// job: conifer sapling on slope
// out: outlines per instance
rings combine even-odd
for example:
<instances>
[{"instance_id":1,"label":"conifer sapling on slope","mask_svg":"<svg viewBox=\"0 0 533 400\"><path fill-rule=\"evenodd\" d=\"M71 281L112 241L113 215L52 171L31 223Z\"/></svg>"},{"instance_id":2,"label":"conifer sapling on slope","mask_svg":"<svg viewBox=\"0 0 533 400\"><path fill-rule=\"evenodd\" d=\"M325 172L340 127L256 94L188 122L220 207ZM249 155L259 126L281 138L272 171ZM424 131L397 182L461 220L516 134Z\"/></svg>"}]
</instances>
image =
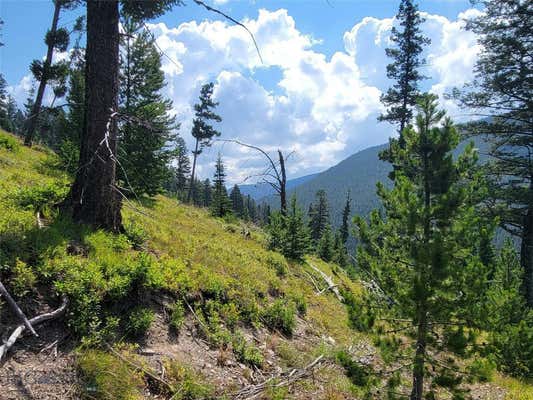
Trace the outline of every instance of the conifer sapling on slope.
<instances>
[{"instance_id":1,"label":"conifer sapling on slope","mask_svg":"<svg viewBox=\"0 0 533 400\"><path fill-rule=\"evenodd\" d=\"M390 150L391 160L397 167L394 176L394 188L389 190L379 183L378 194L382 201L384 212L374 211L368 223L361 218L355 218L360 244L357 254L358 263L375 273L395 302L390 311L395 317L411 321L415 331L415 354L413 360L411 400L425 399L424 388L426 364L431 364L436 371L442 370L441 365L444 360L437 362L429 349L429 344L438 328L451 322L457 323L469 319L470 306L476 302L486 285L487 268L481 261L478 253L471 250L478 248L486 222L476 210L479 192L485 188L476 166L477 156L471 143L457 160L453 159L452 152L459 144L459 135L449 118L443 120L445 113L437 110L436 95L424 95L419 102L415 126L404 130L405 145L393 142Z\"/></svg>"}]
</instances>

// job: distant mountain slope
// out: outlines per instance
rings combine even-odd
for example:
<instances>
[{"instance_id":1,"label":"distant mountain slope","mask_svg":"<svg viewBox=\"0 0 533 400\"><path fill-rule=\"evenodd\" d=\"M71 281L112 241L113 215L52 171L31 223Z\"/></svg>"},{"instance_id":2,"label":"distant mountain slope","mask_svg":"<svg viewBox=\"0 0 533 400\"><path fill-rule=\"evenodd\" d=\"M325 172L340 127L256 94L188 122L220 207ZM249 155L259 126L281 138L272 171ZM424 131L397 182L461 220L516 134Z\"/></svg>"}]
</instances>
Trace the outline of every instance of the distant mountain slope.
<instances>
[{"instance_id":1,"label":"distant mountain slope","mask_svg":"<svg viewBox=\"0 0 533 400\"><path fill-rule=\"evenodd\" d=\"M239 185L240 190L243 195L249 195L255 200L257 200L275 194L274 190L269 184L263 183L253 184ZM287 189L291 189L296 187L307 182L317 176L319 174L312 174L293 179L287 181Z\"/></svg>"},{"instance_id":2,"label":"distant mountain slope","mask_svg":"<svg viewBox=\"0 0 533 400\"><path fill-rule=\"evenodd\" d=\"M345 203L346 193L350 190L352 201L352 215L366 216L374 209L381 205L376 194L376 182L382 182L386 185L391 185L388 175L391 169L391 165L379 159L379 152L386 148L389 144L385 144L365 149L356 153L327 170L318 174L311 179L287 191L290 197L295 194L301 207L307 212L310 203L314 201L316 192L321 189L325 190L329 201L331 221L334 226L341 226L341 214ZM487 144L479 139L474 139L475 144L480 152L480 159L486 159ZM275 208L279 208L279 200L277 196L271 195L261 200L266 202ZM460 154L470 140L466 140L458 148L455 154Z\"/></svg>"}]
</instances>

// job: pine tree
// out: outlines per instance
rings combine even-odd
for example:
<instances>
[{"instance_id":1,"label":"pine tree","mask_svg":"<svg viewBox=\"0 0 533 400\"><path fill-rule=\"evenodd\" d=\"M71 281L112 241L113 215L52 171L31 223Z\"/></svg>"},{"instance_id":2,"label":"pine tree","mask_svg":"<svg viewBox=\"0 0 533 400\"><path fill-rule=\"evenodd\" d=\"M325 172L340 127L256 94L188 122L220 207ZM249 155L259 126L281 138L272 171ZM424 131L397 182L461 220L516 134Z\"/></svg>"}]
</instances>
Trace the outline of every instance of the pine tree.
<instances>
[{"instance_id":1,"label":"pine tree","mask_svg":"<svg viewBox=\"0 0 533 400\"><path fill-rule=\"evenodd\" d=\"M47 54L45 60L34 60L31 65L30 69L34 77L39 83L36 98L34 102L32 111L28 118L27 127L24 144L31 147L40 118L40 114L46 86L51 84L53 88L54 98L64 96L66 92L66 79L68 75L68 62L62 61L53 63L53 57L54 51L63 52L68 48L70 32L64 27L58 27L61 10L74 8L80 2L77 0L54 0L54 12L51 27L47 32L45 39L45 43L47 46Z\"/></svg>"},{"instance_id":2,"label":"pine tree","mask_svg":"<svg viewBox=\"0 0 533 400\"><path fill-rule=\"evenodd\" d=\"M185 195L190 179L190 160L188 155L188 151L184 139L181 137L177 137L176 142L175 149L173 154L175 163L175 168L176 190L178 194L178 197L184 199Z\"/></svg>"},{"instance_id":3,"label":"pine tree","mask_svg":"<svg viewBox=\"0 0 533 400\"><path fill-rule=\"evenodd\" d=\"M69 90L67 96L68 110L66 126L61 135L58 153L62 161L65 168L73 174L78 166L81 139L84 127L85 109L85 68L84 53L79 44L80 38L78 38L71 54L69 77Z\"/></svg>"},{"instance_id":4,"label":"pine tree","mask_svg":"<svg viewBox=\"0 0 533 400\"><path fill-rule=\"evenodd\" d=\"M470 131L474 134L488 136L491 147L489 151L491 161L487 167L487 174L491 179L490 197L487 202L490 212L499 216L503 228L521 240L521 249L520 260L524 273L523 289L528 305L533 308L533 161L531 154L533 147L533 105L532 99L533 64L530 59L533 52L533 32L531 28L531 16L533 12L533 5L530 1L514 0L483 0L484 14L467 21L467 28L478 35L481 50L474 69L475 79L471 84L467 85L462 93L455 93L465 107L477 110L481 116L490 117L470 125Z\"/></svg>"},{"instance_id":5,"label":"pine tree","mask_svg":"<svg viewBox=\"0 0 533 400\"><path fill-rule=\"evenodd\" d=\"M419 95L419 82L424 78L417 70L426 62L420 57L424 46L429 44L430 40L422 35L420 25L425 21L419 14L417 5L411 0L401 0L398 13L395 18L401 26L400 30L393 25L390 39L394 46L386 49L386 55L394 60L387 67L387 77L395 81L395 84L379 98L387 110L385 114L380 115L378 121L386 121L398 125L400 147L404 145L403 132L404 128L408 126L412 118L412 111Z\"/></svg>"},{"instance_id":6,"label":"pine tree","mask_svg":"<svg viewBox=\"0 0 533 400\"><path fill-rule=\"evenodd\" d=\"M149 33L144 30L140 30L139 24L129 19L123 23L125 31L124 39L122 43L123 50L121 56L121 81L119 96L119 103L120 111L126 121L119 126L119 142L118 151L120 163L117 174L122 186L133 194L140 195L146 194L152 196L160 192L167 175L168 170L167 166L172 156L172 152L167 146L174 137L171 131L176 127L175 118L169 116L172 106L172 101L164 98L161 92L165 85L163 72L161 68L161 56L157 50Z\"/></svg>"},{"instance_id":7,"label":"pine tree","mask_svg":"<svg viewBox=\"0 0 533 400\"><path fill-rule=\"evenodd\" d=\"M346 200L344 208L342 214L342 222L339 232L340 230L340 238L343 245L346 245L347 241L349 237L349 222L351 210L351 203L350 192L348 192L346 196Z\"/></svg>"},{"instance_id":8,"label":"pine tree","mask_svg":"<svg viewBox=\"0 0 533 400\"><path fill-rule=\"evenodd\" d=\"M282 253L288 258L296 260L302 260L309 248L309 235L307 227L306 227L302 212L297 205L296 197L292 196L289 209L286 217L282 217L284 221L285 230L284 235L284 242L282 245Z\"/></svg>"},{"instance_id":9,"label":"pine tree","mask_svg":"<svg viewBox=\"0 0 533 400\"><path fill-rule=\"evenodd\" d=\"M86 68L85 97L86 101L84 129L81 142L79 165L70 193L63 206L65 210L71 212L74 221L117 232L122 228L121 207L121 197L116 186L117 124L119 81L119 0L95 0L86 2L87 16L86 50L85 54ZM176 4L180 4L181 0L164 0L144 1L122 0L122 13L140 21L160 16Z\"/></svg>"},{"instance_id":10,"label":"pine tree","mask_svg":"<svg viewBox=\"0 0 533 400\"><path fill-rule=\"evenodd\" d=\"M334 238L331 227L328 223L325 228L319 241L317 245L317 253L319 257L323 260L327 262L331 261L334 257Z\"/></svg>"},{"instance_id":11,"label":"pine tree","mask_svg":"<svg viewBox=\"0 0 533 400\"><path fill-rule=\"evenodd\" d=\"M0 128L5 129L3 130L11 131L12 129L11 123L9 119L8 110L8 106L9 98L7 92L7 83L4 78L2 74L0 74Z\"/></svg>"},{"instance_id":12,"label":"pine tree","mask_svg":"<svg viewBox=\"0 0 533 400\"><path fill-rule=\"evenodd\" d=\"M231 213L231 201L228 197L227 192L225 185L225 176L226 178L225 169L220 155L219 153L216 163L215 168L215 172L213 182L213 190L211 207L211 211L214 216L219 217L223 217Z\"/></svg>"},{"instance_id":13,"label":"pine tree","mask_svg":"<svg viewBox=\"0 0 533 400\"><path fill-rule=\"evenodd\" d=\"M210 207L212 203L212 187L211 183L209 179L205 179L203 183L202 193L203 197L202 204L203 207Z\"/></svg>"},{"instance_id":14,"label":"pine tree","mask_svg":"<svg viewBox=\"0 0 533 400\"><path fill-rule=\"evenodd\" d=\"M323 190L319 190L316 194L316 204L313 204L310 208L311 215L309 215L309 224L311 235L311 239L315 246L318 242L322 236L325 230L330 223L329 216L329 209L326 192Z\"/></svg>"},{"instance_id":15,"label":"pine tree","mask_svg":"<svg viewBox=\"0 0 533 400\"><path fill-rule=\"evenodd\" d=\"M239 185L234 185L230 193L230 200L231 198L233 212L240 218L244 218L244 209L245 207L243 195L242 195L238 186Z\"/></svg>"},{"instance_id":16,"label":"pine tree","mask_svg":"<svg viewBox=\"0 0 533 400\"><path fill-rule=\"evenodd\" d=\"M212 99L214 87L212 82L202 86L199 98L199 103L194 105L195 113L195 117L193 121L193 127L191 133L195 140L195 149L193 152L193 162L191 179L195 178L197 158L202 152L205 147L211 146L213 137L216 136L220 136L221 133L211 126L211 121L219 122L223 119L213 111L219 104ZM192 195L191 188L188 195L188 200L189 202Z\"/></svg>"},{"instance_id":17,"label":"pine tree","mask_svg":"<svg viewBox=\"0 0 533 400\"><path fill-rule=\"evenodd\" d=\"M378 193L383 203L384 215L377 210L372 213L368 224L361 218L355 219L361 244L357 253L359 264L375 273L394 300L390 311L395 317L410 320L415 327L416 350L413 362L413 379L411 400L426 398L424 392L425 364L430 363L436 373L442 372L441 364L435 362L428 348L433 341L438 327L451 323L463 323L470 319L469 312L471 305L476 303L486 284L486 268L481 261L477 252L471 250L478 247L481 237L479 233L486 222L480 218L475 206L478 200L478 192L484 188L476 168L477 156L471 143L455 162L452 153L459 143L459 136L450 119L443 119L445 113L437 110L436 95L426 95L421 98L415 128L410 127L404 130L405 146L395 143L389 152L397 168L394 177L394 188L388 191L383 184L378 184Z\"/></svg>"}]
</instances>

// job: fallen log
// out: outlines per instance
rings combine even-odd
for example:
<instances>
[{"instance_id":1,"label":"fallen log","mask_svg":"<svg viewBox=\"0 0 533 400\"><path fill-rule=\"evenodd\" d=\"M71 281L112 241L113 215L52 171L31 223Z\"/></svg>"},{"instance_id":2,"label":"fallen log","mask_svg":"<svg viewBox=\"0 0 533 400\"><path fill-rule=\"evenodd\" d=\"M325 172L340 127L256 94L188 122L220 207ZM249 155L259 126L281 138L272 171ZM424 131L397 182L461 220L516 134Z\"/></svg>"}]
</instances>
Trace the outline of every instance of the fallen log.
<instances>
[{"instance_id":1,"label":"fallen log","mask_svg":"<svg viewBox=\"0 0 533 400\"><path fill-rule=\"evenodd\" d=\"M50 320L55 319L63 315L66 311L68 303L68 299L64 296L62 299L62 303L60 307L55 310L51 312L42 314L35 317L29 320L30 325L35 326L43 323ZM16 340L20 337L26 328L27 327L23 324L17 327L12 333L9 337L7 341L0 347L0 363L11 347L15 344Z\"/></svg>"},{"instance_id":2,"label":"fallen log","mask_svg":"<svg viewBox=\"0 0 533 400\"><path fill-rule=\"evenodd\" d=\"M34 336L38 337L38 335L34 329L30 322L25 315L16 302L9 293L0 280L0 292L6 299L8 304L12 310L21 320L28 329Z\"/></svg>"},{"instance_id":3,"label":"fallen log","mask_svg":"<svg viewBox=\"0 0 533 400\"><path fill-rule=\"evenodd\" d=\"M324 291L330 291L334 293L337 298L340 302L344 302L344 300L340 293L339 288L338 290L338 285L334 283L331 277L330 277L314 265L308 261L308 265L321 276L328 286L328 287L321 292L318 294L320 294Z\"/></svg>"},{"instance_id":4,"label":"fallen log","mask_svg":"<svg viewBox=\"0 0 533 400\"><path fill-rule=\"evenodd\" d=\"M262 394L267 389L271 387L279 388L280 387L290 386L297 381L308 377L312 375L315 368L323 364L325 360L323 355L321 355L312 362L302 369L293 369L272 377L259 384L248 386L235 393L232 397L235 400L251 400L256 398Z\"/></svg>"}]
</instances>

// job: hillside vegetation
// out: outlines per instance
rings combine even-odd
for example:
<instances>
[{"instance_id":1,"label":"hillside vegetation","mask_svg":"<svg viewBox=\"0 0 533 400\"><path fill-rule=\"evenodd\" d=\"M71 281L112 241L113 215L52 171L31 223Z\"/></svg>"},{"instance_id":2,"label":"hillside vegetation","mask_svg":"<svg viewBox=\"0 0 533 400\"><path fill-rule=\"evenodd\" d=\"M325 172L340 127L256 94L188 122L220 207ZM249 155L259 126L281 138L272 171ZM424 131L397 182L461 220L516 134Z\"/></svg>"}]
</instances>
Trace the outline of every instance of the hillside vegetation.
<instances>
[{"instance_id":1,"label":"hillside vegetation","mask_svg":"<svg viewBox=\"0 0 533 400\"><path fill-rule=\"evenodd\" d=\"M1 398L76 399L141 399L145 398L186 399L252 398L273 399L399 399L409 386L409 374L395 375L398 366L388 363L390 353L405 343L385 321L375 323L382 332L391 331L387 339L364 332L366 292L362 282L350 280L341 268L309 256L300 264L266 249L266 236L260 229L235 219L213 219L205 210L185 205L165 196L124 203L124 232L117 235L77 225L59 214L57 206L67 195L70 179L58 166L57 156L44 147L24 148L14 136L0 131L0 278L29 318L58 307L62 298L68 299L67 313L61 319L36 327L40 337L21 336L0 366ZM533 386L499 374L489 361L450 354L446 357L456 358L458 365L469 367L472 372L463 382L474 399L533 400ZM0 302L0 327L4 340L19 323L5 302ZM442 400L451 398L445 385L435 380L432 384ZM343 298L343 302L329 289L321 273L331 277Z\"/></svg>"}]
</instances>

